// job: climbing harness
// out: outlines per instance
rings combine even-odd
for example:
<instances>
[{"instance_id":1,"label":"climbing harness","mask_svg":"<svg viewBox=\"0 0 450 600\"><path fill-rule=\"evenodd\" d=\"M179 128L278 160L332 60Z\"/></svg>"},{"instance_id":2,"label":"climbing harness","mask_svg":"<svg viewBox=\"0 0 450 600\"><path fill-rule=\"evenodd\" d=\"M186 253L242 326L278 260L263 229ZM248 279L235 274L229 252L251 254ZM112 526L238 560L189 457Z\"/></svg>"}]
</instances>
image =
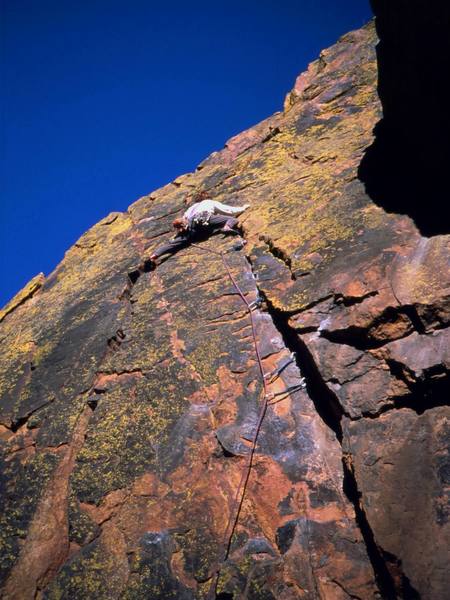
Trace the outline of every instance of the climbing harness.
<instances>
[{"instance_id":1,"label":"climbing harness","mask_svg":"<svg viewBox=\"0 0 450 600\"><path fill-rule=\"evenodd\" d=\"M225 550L222 560L218 561L213 579L206 600L212 600L216 594L222 564L229 558L233 536L237 526L244 500L247 486L250 476L258 438L268 406L283 400L293 393L305 387L303 381L299 384L274 394L269 391L268 385L276 380L284 369L296 359L292 354L290 359L277 369L268 374L264 372L262 360L257 341L256 327L254 321L253 310L260 307L263 300L259 294L254 302L248 301L233 275L223 253L191 242L190 245L220 257L228 276L241 300L245 303L250 319L256 357L263 387L261 396L262 402L251 443L250 450L232 505L228 522L223 537L223 546ZM276 400L276 396L283 396Z\"/></svg>"},{"instance_id":2,"label":"climbing harness","mask_svg":"<svg viewBox=\"0 0 450 600\"><path fill-rule=\"evenodd\" d=\"M207 226L213 213L205 210L198 213L192 218L192 222L194 226Z\"/></svg>"}]
</instances>

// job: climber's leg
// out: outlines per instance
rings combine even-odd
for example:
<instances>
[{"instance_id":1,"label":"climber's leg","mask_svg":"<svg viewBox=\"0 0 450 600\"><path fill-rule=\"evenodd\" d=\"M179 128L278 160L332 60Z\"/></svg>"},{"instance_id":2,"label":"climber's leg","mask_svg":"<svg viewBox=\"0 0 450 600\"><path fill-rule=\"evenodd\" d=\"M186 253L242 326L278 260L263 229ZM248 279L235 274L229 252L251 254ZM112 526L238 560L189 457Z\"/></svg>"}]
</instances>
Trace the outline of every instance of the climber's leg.
<instances>
[{"instance_id":1,"label":"climber's leg","mask_svg":"<svg viewBox=\"0 0 450 600\"><path fill-rule=\"evenodd\" d=\"M223 226L223 231L236 234L240 234L239 233L235 228L236 227L238 223L238 219L231 217L229 218L228 218L226 223L224 227Z\"/></svg>"},{"instance_id":2,"label":"climber's leg","mask_svg":"<svg viewBox=\"0 0 450 600\"><path fill-rule=\"evenodd\" d=\"M214 232L218 232L233 233L238 234L239 232L233 228L238 224L238 219L236 218L224 215L217 214L211 216L209 221L209 225L213 230Z\"/></svg>"}]
</instances>

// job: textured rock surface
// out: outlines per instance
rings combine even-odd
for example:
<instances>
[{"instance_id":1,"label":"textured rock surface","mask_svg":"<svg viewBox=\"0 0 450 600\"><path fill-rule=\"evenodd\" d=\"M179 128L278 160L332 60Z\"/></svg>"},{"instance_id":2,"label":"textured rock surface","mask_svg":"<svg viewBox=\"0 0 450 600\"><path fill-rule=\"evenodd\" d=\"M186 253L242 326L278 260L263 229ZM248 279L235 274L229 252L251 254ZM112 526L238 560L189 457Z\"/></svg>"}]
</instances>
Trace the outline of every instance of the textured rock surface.
<instances>
[{"instance_id":1,"label":"textured rock surface","mask_svg":"<svg viewBox=\"0 0 450 600\"><path fill-rule=\"evenodd\" d=\"M262 388L248 314L225 272L219 256L192 247L163 262L156 271L144 272L143 256L169 234L171 220L185 209L185 194L205 190L220 201L252 204L242 219L247 246L234 251L235 240L218 236L202 245L225 253L228 265L250 302L262 294L264 304L253 313L265 373L284 366L280 376L268 385L273 398L263 422L239 520L217 584L218 598L280 599L417 598L441 599L448 588L449 508L448 408L449 236L423 238L409 217L386 213L371 201L357 171L382 112L377 93L376 34L372 24L341 38L303 73L286 99L284 110L234 138L190 173L134 203L125 214L113 213L82 236L44 283L13 300L0 325L2 345L0 428L2 455L1 576L5 599L137 598L206 598L217 566L227 547L226 528L235 515L235 496L246 465L262 401ZM306 388L297 388L305 376Z\"/></svg>"}]
</instances>

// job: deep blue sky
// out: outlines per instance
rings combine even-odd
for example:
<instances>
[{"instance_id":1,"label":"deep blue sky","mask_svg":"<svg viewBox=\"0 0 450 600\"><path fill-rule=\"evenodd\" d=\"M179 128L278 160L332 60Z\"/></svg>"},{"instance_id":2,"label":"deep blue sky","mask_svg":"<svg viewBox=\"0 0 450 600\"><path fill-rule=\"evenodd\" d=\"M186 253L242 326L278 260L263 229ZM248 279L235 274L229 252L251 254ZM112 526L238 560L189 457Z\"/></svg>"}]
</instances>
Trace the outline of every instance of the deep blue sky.
<instances>
[{"instance_id":1,"label":"deep blue sky","mask_svg":"<svg viewBox=\"0 0 450 600\"><path fill-rule=\"evenodd\" d=\"M281 109L283 100L297 76L318 53L348 31L362 26L371 16L369 0L190 0L168 2L147 0L1 0L1 119L0 306L7 302L29 279L42 270L47 276L80 235L110 211L123 210L136 199L192 169L211 152L221 148L227 139Z\"/></svg>"}]
</instances>

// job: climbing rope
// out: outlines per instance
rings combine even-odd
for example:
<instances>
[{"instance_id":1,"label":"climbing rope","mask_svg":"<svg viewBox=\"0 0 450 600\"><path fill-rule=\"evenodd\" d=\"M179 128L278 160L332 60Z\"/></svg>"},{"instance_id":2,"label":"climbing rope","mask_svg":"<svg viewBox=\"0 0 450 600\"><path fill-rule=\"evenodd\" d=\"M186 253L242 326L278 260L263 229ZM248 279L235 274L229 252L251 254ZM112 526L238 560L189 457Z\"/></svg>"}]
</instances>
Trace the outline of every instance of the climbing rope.
<instances>
[{"instance_id":1,"label":"climbing rope","mask_svg":"<svg viewBox=\"0 0 450 600\"><path fill-rule=\"evenodd\" d=\"M269 379L264 372L262 360L258 345L256 330L253 314L254 302L249 303L242 290L239 286L222 252L217 251L192 243L191 245L203 251L216 255L220 257L229 278L237 293L245 304L250 318L253 339L255 351L263 388L262 403L251 444L250 451L235 496L230 512L230 516L223 537L223 546L225 550L222 559L218 561L216 572L207 596L207 600L212 600L217 592L217 587L220 575L221 566L229 557L232 541L239 519L242 508L251 471L258 438L267 409L275 395L270 393L268 389L268 378L272 383L290 362L274 373L269 374ZM283 396L275 402L282 400L302 386L294 386L282 392Z\"/></svg>"}]
</instances>

